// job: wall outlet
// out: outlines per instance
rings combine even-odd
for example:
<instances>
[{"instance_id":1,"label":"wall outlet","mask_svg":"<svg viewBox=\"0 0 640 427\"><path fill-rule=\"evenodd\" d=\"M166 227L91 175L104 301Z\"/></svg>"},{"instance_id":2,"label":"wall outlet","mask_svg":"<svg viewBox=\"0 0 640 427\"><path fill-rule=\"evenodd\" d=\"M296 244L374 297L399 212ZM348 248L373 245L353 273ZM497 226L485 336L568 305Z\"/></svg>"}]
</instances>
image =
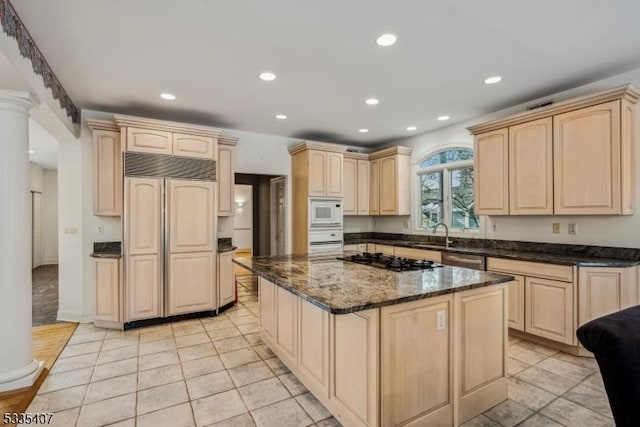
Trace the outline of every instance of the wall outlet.
<instances>
[{"instance_id":1,"label":"wall outlet","mask_svg":"<svg viewBox=\"0 0 640 427\"><path fill-rule=\"evenodd\" d=\"M101 235L104 234L104 226L102 225L98 225L97 228L97 233Z\"/></svg>"},{"instance_id":2,"label":"wall outlet","mask_svg":"<svg viewBox=\"0 0 640 427\"><path fill-rule=\"evenodd\" d=\"M568 234L572 234L573 235L577 234L577 224L573 223L569 224L568 225Z\"/></svg>"},{"instance_id":3,"label":"wall outlet","mask_svg":"<svg viewBox=\"0 0 640 427\"><path fill-rule=\"evenodd\" d=\"M552 230L553 234L559 234L560 232L560 223L553 223L552 226Z\"/></svg>"},{"instance_id":4,"label":"wall outlet","mask_svg":"<svg viewBox=\"0 0 640 427\"><path fill-rule=\"evenodd\" d=\"M64 233L68 235L73 234L77 234L77 227L65 227L64 232Z\"/></svg>"},{"instance_id":5,"label":"wall outlet","mask_svg":"<svg viewBox=\"0 0 640 427\"><path fill-rule=\"evenodd\" d=\"M491 223L492 231L495 232L497 231L497 221L496 223L495 221Z\"/></svg>"},{"instance_id":6,"label":"wall outlet","mask_svg":"<svg viewBox=\"0 0 640 427\"><path fill-rule=\"evenodd\" d=\"M446 328L446 314L444 310L441 310L437 312L437 330L442 330Z\"/></svg>"},{"instance_id":7,"label":"wall outlet","mask_svg":"<svg viewBox=\"0 0 640 427\"><path fill-rule=\"evenodd\" d=\"M405 219L403 224L405 229L408 229L410 225L410 221L409 219Z\"/></svg>"}]
</instances>

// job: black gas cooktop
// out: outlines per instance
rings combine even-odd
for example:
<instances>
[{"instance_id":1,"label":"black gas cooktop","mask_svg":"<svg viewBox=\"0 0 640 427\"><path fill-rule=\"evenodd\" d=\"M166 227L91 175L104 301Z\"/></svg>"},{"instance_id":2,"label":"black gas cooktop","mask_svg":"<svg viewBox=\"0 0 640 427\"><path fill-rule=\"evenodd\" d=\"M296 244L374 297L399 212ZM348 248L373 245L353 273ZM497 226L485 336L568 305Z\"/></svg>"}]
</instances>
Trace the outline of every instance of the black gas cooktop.
<instances>
[{"instance_id":1,"label":"black gas cooktop","mask_svg":"<svg viewBox=\"0 0 640 427\"><path fill-rule=\"evenodd\" d=\"M338 257L337 259L376 267L399 272L431 269L435 268L442 267L444 266L429 260L419 260L385 255L381 253L374 253L364 252L364 253L342 257Z\"/></svg>"}]
</instances>

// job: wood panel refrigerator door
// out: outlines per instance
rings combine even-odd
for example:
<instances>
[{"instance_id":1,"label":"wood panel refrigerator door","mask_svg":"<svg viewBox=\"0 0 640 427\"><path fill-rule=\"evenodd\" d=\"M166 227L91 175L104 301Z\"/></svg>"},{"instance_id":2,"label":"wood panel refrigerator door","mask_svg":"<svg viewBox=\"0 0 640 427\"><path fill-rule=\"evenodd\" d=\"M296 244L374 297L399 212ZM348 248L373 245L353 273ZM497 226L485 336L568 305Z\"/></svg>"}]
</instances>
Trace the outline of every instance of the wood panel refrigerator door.
<instances>
[{"instance_id":1,"label":"wood panel refrigerator door","mask_svg":"<svg viewBox=\"0 0 640 427\"><path fill-rule=\"evenodd\" d=\"M370 215L380 215L380 161L381 160L378 159L370 161L370 198L369 211Z\"/></svg>"},{"instance_id":2,"label":"wood panel refrigerator door","mask_svg":"<svg viewBox=\"0 0 640 427\"><path fill-rule=\"evenodd\" d=\"M499 130L476 135L474 139L474 162L475 196L475 210L476 214L493 215L509 215L509 204L508 129Z\"/></svg>"},{"instance_id":3,"label":"wood panel refrigerator door","mask_svg":"<svg viewBox=\"0 0 640 427\"><path fill-rule=\"evenodd\" d=\"M621 213L620 101L615 101L554 116L554 196L555 214L617 214Z\"/></svg>"},{"instance_id":4,"label":"wood panel refrigerator door","mask_svg":"<svg viewBox=\"0 0 640 427\"><path fill-rule=\"evenodd\" d=\"M553 119L550 117L515 126L509 128L509 198L511 215L553 214L553 146L552 135Z\"/></svg>"},{"instance_id":5,"label":"wood panel refrigerator door","mask_svg":"<svg viewBox=\"0 0 640 427\"><path fill-rule=\"evenodd\" d=\"M357 214L360 215L369 215L370 205L370 183L369 185L370 177L370 162L367 160L357 160Z\"/></svg>"},{"instance_id":6,"label":"wood panel refrigerator door","mask_svg":"<svg viewBox=\"0 0 640 427\"><path fill-rule=\"evenodd\" d=\"M396 215L398 210L397 165L397 156L388 156L380 159L380 198L379 202L380 206L380 215Z\"/></svg>"},{"instance_id":7,"label":"wood panel refrigerator door","mask_svg":"<svg viewBox=\"0 0 640 427\"><path fill-rule=\"evenodd\" d=\"M343 215L358 215L358 207L357 203L358 199L358 162L356 159L346 158L343 161L344 184L342 208Z\"/></svg>"},{"instance_id":8,"label":"wood panel refrigerator door","mask_svg":"<svg viewBox=\"0 0 640 427\"><path fill-rule=\"evenodd\" d=\"M216 212L215 207L215 186L213 182L171 179L166 181L166 215L168 247L168 261L167 270L168 274L166 303L168 315L174 315L215 309L216 286L215 263L215 249L214 245Z\"/></svg>"},{"instance_id":9,"label":"wood panel refrigerator door","mask_svg":"<svg viewBox=\"0 0 640 427\"><path fill-rule=\"evenodd\" d=\"M162 296L161 286L162 282L163 250L162 245L162 179L157 179L125 177L125 264L126 278L125 285L126 291L125 295L126 317L125 321L130 321L158 317L162 315L160 300Z\"/></svg>"}]
</instances>

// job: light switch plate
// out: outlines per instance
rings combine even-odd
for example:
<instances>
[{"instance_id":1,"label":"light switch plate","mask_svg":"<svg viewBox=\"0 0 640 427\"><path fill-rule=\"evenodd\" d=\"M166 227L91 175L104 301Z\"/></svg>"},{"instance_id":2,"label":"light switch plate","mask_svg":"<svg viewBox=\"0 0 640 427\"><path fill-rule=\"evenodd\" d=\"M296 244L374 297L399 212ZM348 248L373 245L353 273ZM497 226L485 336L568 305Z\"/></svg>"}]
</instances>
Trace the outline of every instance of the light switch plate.
<instances>
[{"instance_id":1,"label":"light switch plate","mask_svg":"<svg viewBox=\"0 0 640 427\"><path fill-rule=\"evenodd\" d=\"M446 328L446 312L443 310L441 310L437 312L437 330L442 330Z\"/></svg>"},{"instance_id":2,"label":"light switch plate","mask_svg":"<svg viewBox=\"0 0 640 427\"><path fill-rule=\"evenodd\" d=\"M559 234L560 232L560 223L553 223L552 228L552 232L555 234Z\"/></svg>"},{"instance_id":3,"label":"light switch plate","mask_svg":"<svg viewBox=\"0 0 640 427\"><path fill-rule=\"evenodd\" d=\"M573 223L569 224L568 225L568 234L572 234L573 235L577 234L577 224Z\"/></svg>"}]
</instances>

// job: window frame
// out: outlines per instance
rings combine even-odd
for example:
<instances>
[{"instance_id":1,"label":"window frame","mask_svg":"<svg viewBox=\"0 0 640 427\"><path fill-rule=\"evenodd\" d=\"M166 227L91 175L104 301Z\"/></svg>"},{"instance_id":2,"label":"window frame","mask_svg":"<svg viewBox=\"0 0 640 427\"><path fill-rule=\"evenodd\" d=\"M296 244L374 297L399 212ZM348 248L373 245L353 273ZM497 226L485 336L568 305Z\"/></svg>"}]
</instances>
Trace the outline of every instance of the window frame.
<instances>
[{"instance_id":1,"label":"window frame","mask_svg":"<svg viewBox=\"0 0 640 427\"><path fill-rule=\"evenodd\" d=\"M425 234L432 232L432 227L422 227L421 176L430 173L442 171L443 210L442 217L443 222L449 227L449 236L456 236L481 237L484 233L484 215L478 215L478 229L454 228L452 224L451 179L452 171L468 167L474 168L474 159L439 164L425 168L420 168L420 164L431 157L450 150L469 150L473 151L474 147L464 144L450 144L452 145L440 146L436 149L424 153L414 165L414 194L417 195L411 199L414 206L415 219L412 223L413 232ZM436 235L444 235L444 230L439 228Z\"/></svg>"}]
</instances>

